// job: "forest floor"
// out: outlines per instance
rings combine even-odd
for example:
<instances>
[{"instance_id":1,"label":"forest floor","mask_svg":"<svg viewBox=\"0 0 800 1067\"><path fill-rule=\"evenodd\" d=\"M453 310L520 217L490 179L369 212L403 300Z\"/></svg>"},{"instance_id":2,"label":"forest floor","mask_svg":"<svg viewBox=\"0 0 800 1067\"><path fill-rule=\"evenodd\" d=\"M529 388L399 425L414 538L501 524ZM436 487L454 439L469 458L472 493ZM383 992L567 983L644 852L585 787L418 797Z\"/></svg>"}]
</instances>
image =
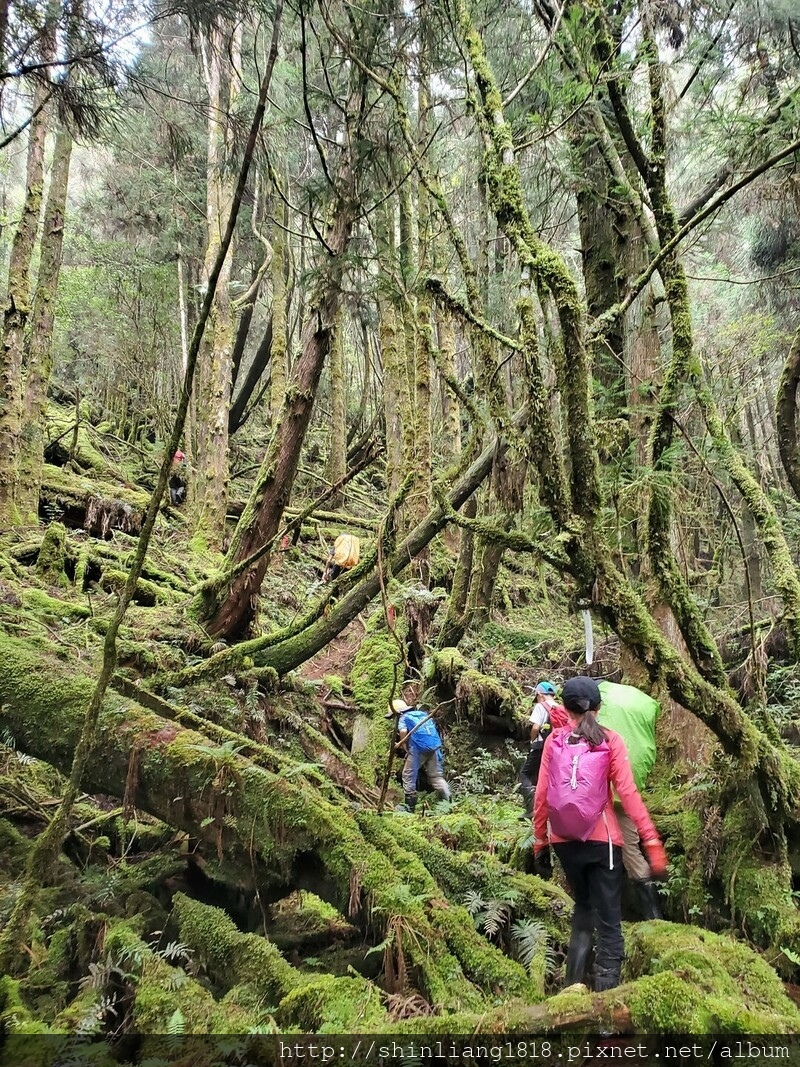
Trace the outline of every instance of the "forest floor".
<instances>
[{"instance_id":1,"label":"forest floor","mask_svg":"<svg viewBox=\"0 0 800 1067\"><path fill-rule=\"evenodd\" d=\"M721 842L743 828L740 811L720 808L714 768L688 758L668 720L660 726L660 755L648 801L673 859L662 902L671 922L636 922L635 910L627 911L624 985L609 993L560 992L571 904L561 877L547 884L529 872L531 836L516 789L529 703L522 688L551 673L569 673L579 665L583 630L531 563L502 570L492 620L455 650L435 650L436 613L414 686L438 699L452 806L425 797L414 817L394 809L402 796L395 772L384 811L376 811L390 737L384 711L395 688L396 641L377 602L297 672L279 680L250 661L196 676L214 651L191 615L192 592L218 561L191 554L185 516L165 508L133 608L120 631L118 668L101 715L99 733L54 879L40 888L25 946L11 974L0 978L0 1039L33 1034L105 1035L118 1042L133 1034L441 1032L800 1033L796 988L785 984L800 963L795 907L772 892L771 872L743 848L732 862ZM46 470L41 525L6 535L0 565L0 924L10 913L34 839L55 811L99 665L102 642L131 553L148 485L147 471L115 481L95 436L85 436L79 474L56 464ZM261 608L270 628L285 625L315 597L324 557L319 524L312 523L267 574ZM421 590L398 580L389 590L401 638ZM598 642L603 674L619 670L617 643L603 634ZM119 1054L139 1063L161 1054L156 1039Z\"/></svg>"}]
</instances>

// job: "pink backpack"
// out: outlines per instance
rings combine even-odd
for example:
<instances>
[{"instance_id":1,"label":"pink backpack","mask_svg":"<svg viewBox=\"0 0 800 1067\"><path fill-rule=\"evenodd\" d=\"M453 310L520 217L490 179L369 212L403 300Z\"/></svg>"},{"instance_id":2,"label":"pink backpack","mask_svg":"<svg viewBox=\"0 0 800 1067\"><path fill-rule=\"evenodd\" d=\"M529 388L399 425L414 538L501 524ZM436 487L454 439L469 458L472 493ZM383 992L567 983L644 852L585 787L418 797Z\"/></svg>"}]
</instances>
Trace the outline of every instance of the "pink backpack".
<instances>
[{"instance_id":1,"label":"pink backpack","mask_svg":"<svg viewBox=\"0 0 800 1067\"><path fill-rule=\"evenodd\" d=\"M550 749L547 791L547 804L552 832L563 839L587 841L608 803L611 749L606 741L593 748L583 738L574 743L568 742L573 733L567 728L553 734L548 743Z\"/></svg>"}]
</instances>

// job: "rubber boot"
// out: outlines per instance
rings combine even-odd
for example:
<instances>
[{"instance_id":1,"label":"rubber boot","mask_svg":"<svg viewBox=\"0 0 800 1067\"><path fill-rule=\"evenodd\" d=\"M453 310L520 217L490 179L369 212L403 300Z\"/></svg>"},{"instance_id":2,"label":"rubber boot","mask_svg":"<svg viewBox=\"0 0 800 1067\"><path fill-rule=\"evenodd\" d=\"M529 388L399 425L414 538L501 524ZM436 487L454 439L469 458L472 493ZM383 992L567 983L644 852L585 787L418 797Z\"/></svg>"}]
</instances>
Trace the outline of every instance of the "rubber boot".
<instances>
[{"instance_id":1,"label":"rubber boot","mask_svg":"<svg viewBox=\"0 0 800 1067\"><path fill-rule=\"evenodd\" d=\"M584 982L585 974L592 947L592 929L572 931L566 957L566 964L565 987Z\"/></svg>"},{"instance_id":2,"label":"rubber boot","mask_svg":"<svg viewBox=\"0 0 800 1067\"><path fill-rule=\"evenodd\" d=\"M528 821L533 817L534 798L534 790L521 785L520 790L522 795L524 804L524 813L520 816L520 820Z\"/></svg>"},{"instance_id":3,"label":"rubber boot","mask_svg":"<svg viewBox=\"0 0 800 1067\"><path fill-rule=\"evenodd\" d=\"M417 794L408 794L406 793L404 797L405 801L405 805L408 811L414 813L417 803Z\"/></svg>"},{"instance_id":4,"label":"rubber boot","mask_svg":"<svg viewBox=\"0 0 800 1067\"><path fill-rule=\"evenodd\" d=\"M637 880L633 883L635 888L638 906L641 916L644 920L659 919L663 918L657 889L654 882Z\"/></svg>"},{"instance_id":5,"label":"rubber boot","mask_svg":"<svg viewBox=\"0 0 800 1067\"><path fill-rule=\"evenodd\" d=\"M621 962L611 967L603 967L595 965L595 972L594 991L598 992L614 988L620 984Z\"/></svg>"}]
</instances>

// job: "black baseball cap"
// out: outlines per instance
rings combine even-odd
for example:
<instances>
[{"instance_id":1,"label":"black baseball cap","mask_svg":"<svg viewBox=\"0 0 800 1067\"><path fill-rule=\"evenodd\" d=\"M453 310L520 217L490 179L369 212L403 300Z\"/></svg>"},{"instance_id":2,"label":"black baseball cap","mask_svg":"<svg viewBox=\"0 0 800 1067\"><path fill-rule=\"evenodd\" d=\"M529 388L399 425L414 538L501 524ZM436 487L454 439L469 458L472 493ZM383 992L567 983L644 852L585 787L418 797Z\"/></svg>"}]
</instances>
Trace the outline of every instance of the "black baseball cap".
<instances>
[{"instance_id":1,"label":"black baseball cap","mask_svg":"<svg viewBox=\"0 0 800 1067\"><path fill-rule=\"evenodd\" d=\"M562 688L562 702L567 710L577 713L582 713L598 707L601 702L601 693L597 684L594 679L585 677L575 677L566 681Z\"/></svg>"}]
</instances>

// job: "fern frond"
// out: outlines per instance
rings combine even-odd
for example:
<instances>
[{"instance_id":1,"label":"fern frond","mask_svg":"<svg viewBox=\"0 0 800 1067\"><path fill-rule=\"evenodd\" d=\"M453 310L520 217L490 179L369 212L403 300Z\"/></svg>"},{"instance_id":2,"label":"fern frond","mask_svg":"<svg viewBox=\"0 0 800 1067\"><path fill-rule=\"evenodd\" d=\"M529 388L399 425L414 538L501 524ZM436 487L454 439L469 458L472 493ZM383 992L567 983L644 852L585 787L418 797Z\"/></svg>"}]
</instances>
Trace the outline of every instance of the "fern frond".
<instances>
[{"instance_id":1,"label":"fern frond","mask_svg":"<svg viewBox=\"0 0 800 1067\"><path fill-rule=\"evenodd\" d=\"M162 959L168 961L173 961L183 958L190 959L192 955L192 950L188 945L178 942L170 942L162 949L155 953Z\"/></svg>"},{"instance_id":2,"label":"fern frond","mask_svg":"<svg viewBox=\"0 0 800 1067\"><path fill-rule=\"evenodd\" d=\"M185 1031L185 1019L181 1011L178 1007L170 1017L166 1025L166 1033L171 1036L182 1035Z\"/></svg>"},{"instance_id":3,"label":"fern frond","mask_svg":"<svg viewBox=\"0 0 800 1067\"><path fill-rule=\"evenodd\" d=\"M464 901L465 907L474 919L485 907L486 903L479 892L475 890L469 890L465 896Z\"/></svg>"},{"instance_id":4,"label":"fern frond","mask_svg":"<svg viewBox=\"0 0 800 1067\"><path fill-rule=\"evenodd\" d=\"M485 910L481 916L482 925L484 933L491 938L496 937L507 923L510 917L511 911L509 905L506 901L498 900L490 900L486 906Z\"/></svg>"},{"instance_id":5,"label":"fern frond","mask_svg":"<svg viewBox=\"0 0 800 1067\"><path fill-rule=\"evenodd\" d=\"M539 920L519 920L512 925L512 939L515 944L518 958L525 968L530 972L538 959L543 959L545 977L552 977L557 967L557 959L554 947L549 943L546 926Z\"/></svg>"}]
</instances>

